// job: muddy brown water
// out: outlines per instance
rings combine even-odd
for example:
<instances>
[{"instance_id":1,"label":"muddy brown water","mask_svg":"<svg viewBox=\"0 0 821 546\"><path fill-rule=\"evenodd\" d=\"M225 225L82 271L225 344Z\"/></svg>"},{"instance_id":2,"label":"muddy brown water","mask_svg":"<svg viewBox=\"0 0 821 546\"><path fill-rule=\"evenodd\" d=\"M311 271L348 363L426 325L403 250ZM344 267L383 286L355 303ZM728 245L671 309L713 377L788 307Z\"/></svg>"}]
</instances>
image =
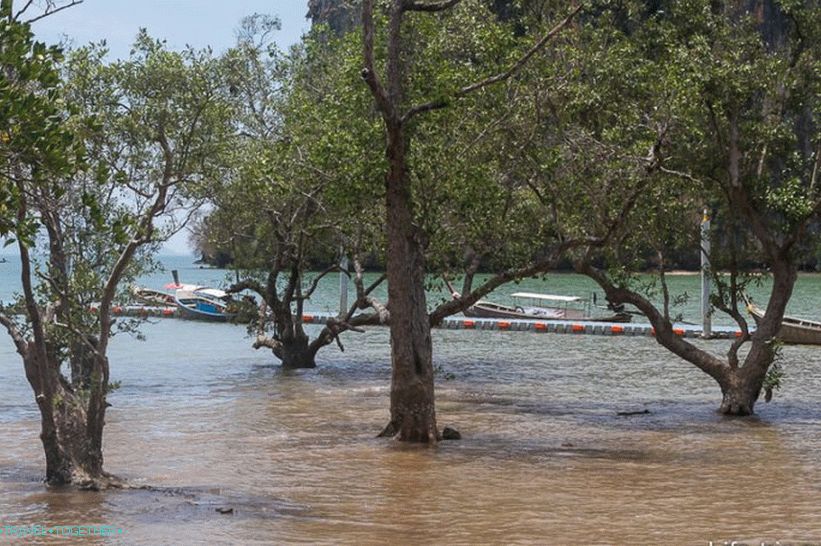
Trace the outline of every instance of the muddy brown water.
<instances>
[{"instance_id":1,"label":"muddy brown water","mask_svg":"<svg viewBox=\"0 0 821 546\"><path fill-rule=\"evenodd\" d=\"M389 385L388 334L383 328L348 336L344 354L331 346L321 353L318 369L283 373L266 353L251 351L243 327L163 321L145 326L147 343L119 337L112 350L113 375L123 386L112 395L105 440L106 468L143 490L74 493L47 489L41 482L44 462L38 436L37 413L19 363L7 341L0 338L0 519L0 526L110 525L124 530L122 536L86 542L134 544L402 543L499 544L707 544L711 541L821 542L821 348L785 348L786 385L771 404L759 403L757 418L727 419L716 415L719 391L708 377L665 353L650 338L611 338L505 332L437 331L434 336L439 424L455 426L465 438L433 448L406 446L374 438L387 420ZM725 351L725 342L703 342L711 351ZM54 539L29 539L26 543L53 543ZM617 413L646 410L651 413L624 416Z\"/></svg>"}]
</instances>

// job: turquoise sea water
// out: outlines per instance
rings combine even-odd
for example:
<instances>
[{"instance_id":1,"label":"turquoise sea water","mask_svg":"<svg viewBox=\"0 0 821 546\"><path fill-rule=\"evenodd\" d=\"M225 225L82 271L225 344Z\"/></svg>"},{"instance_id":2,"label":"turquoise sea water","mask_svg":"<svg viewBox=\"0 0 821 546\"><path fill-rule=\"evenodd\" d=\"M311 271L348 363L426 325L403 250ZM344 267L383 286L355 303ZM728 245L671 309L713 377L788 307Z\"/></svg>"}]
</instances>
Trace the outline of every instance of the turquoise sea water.
<instances>
[{"instance_id":1,"label":"turquoise sea water","mask_svg":"<svg viewBox=\"0 0 821 546\"><path fill-rule=\"evenodd\" d=\"M584 276L568 273L552 273L538 279L527 279L499 287L485 299L507 304L515 303L510 294L517 292L536 292L589 298L595 293L600 303L604 302L603 293L594 282ZM171 271L178 270L181 282L227 288L235 279L234 273L226 270L203 267L193 263L194 258L185 256L165 256L160 258L163 268L138 280L141 286L160 289L172 280ZM700 324L700 277L696 274L668 275L667 280L672 296L684 296L684 302L672 308L672 314L681 316L684 321ZM821 274L801 274L788 307L788 314L821 320ZM339 274L330 274L321 281L319 288L306 306L307 310L316 311L337 312L339 307ZM6 255L7 263L0 263L0 301L8 301L20 290L19 269L19 257ZM765 278L760 286L751 286L749 293L758 304L764 307L772 284ZM428 300L431 307L450 298L443 286L429 291ZM732 325L733 320L718 312L714 317L715 324ZM387 288L384 283L373 294L384 302L387 298ZM356 292L349 282L349 302L353 301ZM489 275L478 275L473 287L477 286ZM379 276L369 272L366 276L366 284ZM312 278L309 272L306 276L306 284Z\"/></svg>"}]
</instances>

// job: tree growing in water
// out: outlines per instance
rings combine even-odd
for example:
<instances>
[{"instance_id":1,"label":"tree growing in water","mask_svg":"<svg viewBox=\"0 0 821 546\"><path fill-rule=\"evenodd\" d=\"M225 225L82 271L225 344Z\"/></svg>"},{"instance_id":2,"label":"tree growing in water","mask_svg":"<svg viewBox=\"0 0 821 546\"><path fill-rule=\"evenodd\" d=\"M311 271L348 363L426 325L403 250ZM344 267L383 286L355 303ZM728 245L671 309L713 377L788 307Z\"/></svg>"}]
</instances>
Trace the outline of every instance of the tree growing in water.
<instances>
[{"instance_id":1,"label":"tree growing in water","mask_svg":"<svg viewBox=\"0 0 821 546\"><path fill-rule=\"evenodd\" d=\"M425 288L425 252L429 237L418 224L414 209L415 201L424 201L424 196L414 198L409 161L413 125L422 114L445 108L456 100L508 79L567 25L580 8L575 8L568 17L544 35L508 67L471 83L467 80L458 81L458 73L447 73L447 85L433 91L440 96L408 97L407 82L412 77L410 69L431 61L422 57L411 37L407 17L416 15L414 30L423 32L425 22L418 19L420 13L440 16L460 4L459 0L431 1L393 0L388 4L386 26L380 49L385 51L385 71L381 75L376 63L374 1L364 0L362 7L363 54L364 64L362 74L384 123L387 167L385 177L385 218L387 229L387 270L392 370L391 393L391 418L382 435L404 441L434 443L439 439L435 410L431 335ZM465 2L458 8L466 13L482 9L477 3ZM498 65L468 62L464 64L488 71L498 69ZM435 69L425 71L429 76Z\"/></svg>"},{"instance_id":2,"label":"tree growing in water","mask_svg":"<svg viewBox=\"0 0 821 546\"><path fill-rule=\"evenodd\" d=\"M97 489L122 483L103 469L102 441L110 382L109 343L118 328L111 314L122 282L134 277L145 264L145 252L164 238L173 227L158 228L157 220L181 203L181 186L209 175L209 160L220 151L219 133L225 122L206 57L193 53L173 54L143 34L138 38L133 59L107 66L102 61L105 52L91 47L74 52L66 66L67 82L62 81L56 65L62 58L58 50L33 41L29 26L3 17L1 51L4 77L1 126L4 187L3 234L15 239L20 253L22 300L17 305L0 308L0 322L13 340L41 413L41 438L46 457L47 483ZM63 363L69 363L70 376L63 374Z\"/></svg>"},{"instance_id":3,"label":"tree growing in water","mask_svg":"<svg viewBox=\"0 0 821 546\"><path fill-rule=\"evenodd\" d=\"M751 415L776 353L778 331L793 289L802 249L812 244L821 204L817 186L819 158L818 122L819 102L819 8L811 4L763 2L766 11L746 13L746 2L703 2L687 3L668 2L650 9L640 1L627 10L607 7L576 36L579 41L552 61L578 77L556 85L534 84L535 104L550 104L551 108L532 112L532 126L544 128L520 163L537 165L535 193L557 217L558 237L585 236L591 244L572 254L577 270L598 282L613 303L634 305L651 321L659 344L714 378L722 391L721 414ZM665 278L666 256L678 247L698 244L698 221L703 204L717 212L722 231L714 233L712 268L718 291L711 300L715 308L734 318L741 333L722 358L676 335ZM750 281L743 269L750 264L765 264L773 283L765 316L753 334L742 314L743 291ZM644 288L636 269L650 258L657 266L660 302ZM553 74L549 65L541 74Z\"/></svg>"},{"instance_id":4,"label":"tree growing in water","mask_svg":"<svg viewBox=\"0 0 821 546\"><path fill-rule=\"evenodd\" d=\"M244 20L238 45L223 58L236 110L234 155L229 176L216 182L209 193L214 209L204 221L201 239L235 257L233 265L241 279L231 290L250 289L264 301L265 312L250 330L256 333L255 348L268 347L285 367L314 367L317 351L336 340L341 347L339 333L365 325L389 323L390 313L372 294L380 279L366 287L362 278L360 253L381 261L383 250L382 192L378 173L385 168L379 149L381 119L374 111L369 91L360 83L361 45L357 34L329 35L319 26L286 56L265 38L278 26L271 18L256 16ZM423 127L428 137L414 148L415 181L426 200L416 219L430 239L425 250L429 276L440 273L459 274L464 261L457 249L465 248L467 270L462 298L446 298L428 315L432 325L461 310L504 282L545 271L555 260L555 251L534 259L529 246L517 243L532 234L538 221L528 203L514 199L518 188L494 170L494 161L485 161L496 141L481 136L506 90L499 88L500 95L485 93L481 102L471 104L469 116L454 110L438 110L436 118ZM315 291L322 276L334 270L333 266L318 274L310 274L310 267L335 261L339 247L354 257L353 279L358 291L355 302L310 340L302 321L304 304ZM461 44L440 39L462 22L456 18L441 28L430 25L425 30L438 57L471 57ZM474 290L471 280L481 260L492 256L507 267ZM496 46L494 55L506 51L508 30L483 11L488 24L484 32ZM411 94L424 93L429 81L413 86ZM486 36L468 39L468 51ZM446 72L440 77L446 80L454 75Z\"/></svg>"},{"instance_id":5,"label":"tree growing in water","mask_svg":"<svg viewBox=\"0 0 821 546\"><path fill-rule=\"evenodd\" d=\"M286 368L315 368L317 351L335 341L342 347L339 334L364 324L376 324L387 320L387 313L371 293L382 280L366 287L358 259L361 250L376 248L382 232L375 215L362 213L361 203L375 200L366 179L379 155L368 152L375 125L370 119L345 114L365 109L367 95L360 88L357 75L346 69L345 54L351 51L352 37L319 36L316 29L286 55L270 39L280 25L273 17L257 15L242 20L237 44L220 59L234 112L232 146L235 151L228 160L227 176L211 182L207 192L213 209L203 223L205 240L232 253L237 281L228 291L252 290L263 302L259 316L249 328L257 334L253 347L270 349ZM308 272L315 263L338 263L340 247L354 255L357 266L354 278L358 291L354 304L328 323L312 341L302 321L304 308L325 275L339 269L335 264L315 275ZM372 314L356 312L374 308Z\"/></svg>"}]
</instances>

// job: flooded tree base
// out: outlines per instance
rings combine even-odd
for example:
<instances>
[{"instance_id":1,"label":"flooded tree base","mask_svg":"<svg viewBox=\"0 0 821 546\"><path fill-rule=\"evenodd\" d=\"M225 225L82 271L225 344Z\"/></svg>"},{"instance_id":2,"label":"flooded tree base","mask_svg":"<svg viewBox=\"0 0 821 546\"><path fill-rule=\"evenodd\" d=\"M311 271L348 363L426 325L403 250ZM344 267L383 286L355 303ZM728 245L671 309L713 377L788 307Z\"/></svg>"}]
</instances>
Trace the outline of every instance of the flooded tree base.
<instances>
[{"instance_id":1,"label":"flooded tree base","mask_svg":"<svg viewBox=\"0 0 821 546\"><path fill-rule=\"evenodd\" d=\"M728 416L749 416L754 414L754 408L760 393L759 389L735 387L724 389L722 401L718 411L721 414Z\"/></svg>"},{"instance_id":2,"label":"flooded tree base","mask_svg":"<svg viewBox=\"0 0 821 546\"><path fill-rule=\"evenodd\" d=\"M283 341L262 337L258 337L257 341L254 343L253 348L258 349L262 347L266 347L270 348L274 356L280 360L281 364L284 369L309 369L316 368L316 350L310 347L306 337L298 340Z\"/></svg>"},{"instance_id":3,"label":"flooded tree base","mask_svg":"<svg viewBox=\"0 0 821 546\"><path fill-rule=\"evenodd\" d=\"M755 401L748 400L744 398L730 397L725 396L718 410L719 413L726 416L736 416L740 417L749 416L754 414L754 405Z\"/></svg>"},{"instance_id":4,"label":"flooded tree base","mask_svg":"<svg viewBox=\"0 0 821 546\"><path fill-rule=\"evenodd\" d=\"M399 441L413 443L434 444L443 439L434 426L428 426L423 423L410 423L404 422L400 424L396 421L391 421L377 437L382 438L393 438Z\"/></svg>"},{"instance_id":5,"label":"flooded tree base","mask_svg":"<svg viewBox=\"0 0 821 546\"><path fill-rule=\"evenodd\" d=\"M127 489L128 485L124 480L116 476L107 473L102 476L93 477L85 476L77 476L71 485L82 491L101 491L113 489Z\"/></svg>"},{"instance_id":6,"label":"flooded tree base","mask_svg":"<svg viewBox=\"0 0 821 546\"><path fill-rule=\"evenodd\" d=\"M281 362L284 369L312 369L317 367L314 354L309 351L307 352L287 353L283 355Z\"/></svg>"}]
</instances>

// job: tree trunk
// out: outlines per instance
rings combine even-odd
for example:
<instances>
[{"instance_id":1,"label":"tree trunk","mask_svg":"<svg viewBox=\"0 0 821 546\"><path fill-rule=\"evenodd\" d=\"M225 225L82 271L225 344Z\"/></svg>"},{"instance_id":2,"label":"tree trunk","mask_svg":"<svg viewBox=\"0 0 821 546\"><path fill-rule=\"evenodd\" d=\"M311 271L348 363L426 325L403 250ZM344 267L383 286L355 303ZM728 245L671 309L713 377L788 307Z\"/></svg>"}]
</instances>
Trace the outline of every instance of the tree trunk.
<instances>
[{"instance_id":1,"label":"tree trunk","mask_svg":"<svg viewBox=\"0 0 821 546\"><path fill-rule=\"evenodd\" d=\"M719 413L730 416L747 416L754 414L754 407L759 397L763 380L763 376L760 381L745 379L746 374L739 373L733 373L726 383L721 386L723 398L719 409Z\"/></svg>"},{"instance_id":2,"label":"tree trunk","mask_svg":"<svg viewBox=\"0 0 821 546\"><path fill-rule=\"evenodd\" d=\"M435 411L431 337L424 282L424 243L422 235L413 222L411 188L406 166L406 149L407 143L402 124L397 122L388 126L388 152L389 168L386 178L386 200L388 249L387 258L388 304L391 313L390 330L392 369L391 394L391 421L379 436L388 437L393 436L402 441L433 443L439 439Z\"/></svg>"},{"instance_id":3,"label":"tree trunk","mask_svg":"<svg viewBox=\"0 0 821 546\"><path fill-rule=\"evenodd\" d=\"M72 343L69 355L69 361L71 372L71 381L73 389L86 389L90 388L95 356L92 350L86 343L90 344L96 348L98 342L94 336L86 336L85 341L76 340Z\"/></svg>"},{"instance_id":4,"label":"tree trunk","mask_svg":"<svg viewBox=\"0 0 821 546\"><path fill-rule=\"evenodd\" d=\"M761 350L757 350L753 346L743 367L736 369L729 369L725 377L720 383L723 397L719 412L724 415L741 416L746 416L754 414L754 407L759 397L768 371L775 355L766 347Z\"/></svg>"},{"instance_id":5,"label":"tree trunk","mask_svg":"<svg viewBox=\"0 0 821 546\"><path fill-rule=\"evenodd\" d=\"M98 489L118 484L117 479L103 471L102 438L102 426L92 426L82 399L59 373L59 367L50 362L41 363L31 354L24 362L27 377L35 393L35 397L41 414L41 437L46 459L46 482L50 485L58 486L73 485L83 489ZM96 415L95 422L102 422L105 415Z\"/></svg>"},{"instance_id":6,"label":"tree trunk","mask_svg":"<svg viewBox=\"0 0 821 546\"><path fill-rule=\"evenodd\" d=\"M773 273L773 286L764 320L759 325L752 337L751 347L744 360L743 366L739 368L729 368L724 381L720 382L723 396L719 411L724 415L753 415L755 404L759 397L768 372L776 356L772 343L780 328L786 306L791 296L797 276L797 270L795 265L785 260L774 260L771 266Z\"/></svg>"},{"instance_id":7,"label":"tree trunk","mask_svg":"<svg viewBox=\"0 0 821 546\"><path fill-rule=\"evenodd\" d=\"M282 342L281 348L278 355L282 363L282 367L286 369L308 369L316 367L315 357L317 352L310 347L307 336L298 336Z\"/></svg>"}]
</instances>

